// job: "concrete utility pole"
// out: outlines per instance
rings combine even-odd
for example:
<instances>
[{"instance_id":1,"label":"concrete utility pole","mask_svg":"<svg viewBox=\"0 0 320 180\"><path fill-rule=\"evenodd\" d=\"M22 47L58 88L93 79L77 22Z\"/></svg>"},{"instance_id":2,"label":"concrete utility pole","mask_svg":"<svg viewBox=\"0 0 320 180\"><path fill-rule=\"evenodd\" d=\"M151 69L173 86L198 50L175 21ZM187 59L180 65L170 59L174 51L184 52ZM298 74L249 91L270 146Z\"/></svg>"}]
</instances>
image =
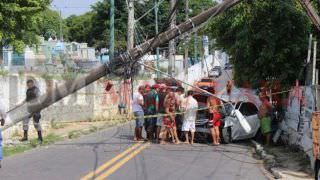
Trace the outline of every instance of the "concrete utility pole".
<instances>
[{"instance_id":1,"label":"concrete utility pole","mask_svg":"<svg viewBox=\"0 0 320 180\"><path fill-rule=\"evenodd\" d=\"M317 59L316 61L317 53L317 41L314 41L314 46L313 59L312 74L312 85L316 85L317 84L316 79L317 79L316 74L316 65Z\"/></svg>"},{"instance_id":2,"label":"concrete utility pole","mask_svg":"<svg viewBox=\"0 0 320 180\"><path fill-rule=\"evenodd\" d=\"M309 63L311 58L312 48L312 42L313 36L314 35L310 34L309 39L308 51L307 58L307 63Z\"/></svg>"},{"instance_id":3,"label":"concrete utility pole","mask_svg":"<svg viewBox=\"0 0 320 180\"><path fill-rule=\"evenodd\" d=\"M173 74L175 70L175 50L176 46L175 43L175 39L172 39L169 43L169 65L168 70L170 75L174 75ZM175 28L176 24L176 12L177 11L173 12L172 16L172 20L170 24L170 28L173 29ZM176 0L171 0L171 10L173 10L175 6L176 2Z\"/></svg>"},{"instance_id":4,"label":"concrete utility pole","mask_svg":"<svg viewBox=\"0 0 320 180\"><path fill-rule=\"evenodd\" d=\"M33 113L38 112L50 106L65 97L77 91L99 79L108 75L113 74L117 75L117 74L121 75L125 72L123 68L124 64L129 64L138 59L155 48L160 46L177 37L181 34L185 33L201 25L207 21L211 18L217 16L226 10L229 9L239 3L242 0L227 0L207 10L185 22L180 24L176 29L172 30L168 30L162 33L155 39L150 39L143 43L139 45L139 48L135 48L130 50L126 53L119 56L115 58L109 62L98 67L92 70L87 74L83 76L78 77L72 80L69 80L64 83L53 89L49 89L45 94L41 95L39 99L29 103L25 103L18 107L11 109L8 114L12 121L7 123L0 129L6 129L10 127L24 119L30 117Z\"/></svg>"},{"instance_id":5,"label":"concrete utility pole","mask_svg":"<svg viewBox=\"0 0 320 180\"><path fill-rule=\"evenodd\" d=\"M188 68L189 46L189 34L187 34L185 40L185 48L184 61L183 65L184 69L184 79L187 83L188 79ZM185 11L186 16L185 20L188 21L189 17L189 0L186 0Z\"/></svg>"},{"instance_id":6,"label":"concrete utility pole","mask_svg":"<svg viewBox=\"0 0 320 180\"><path fill-rule=\"evenodd\" d=\"M156 34L160 33L159 32L158 21L158 13L159 7L158 0L154 0L155 6L155 24L156 28L155 26ZM158 46L156 49L156 61L157 69L160 69L160 62L159 62L160 60L159 53L160 55L159 48ZM157 77L159 80L160 76L160 72L159 71L155 72L157 73Z\"/></svg>"},{"instance_id":7,"label":"concrete utility pole","mask_svg":"<svg viewBox=\"0 0 320 180\"><path fill-rule=\"evenodd\" d=\"M114 26L115 6L114 0L110 0L110 34L109 51L109 58L111 61L114 57L114 51L115 47L114 42Z\"/></svg>"},{"instance_id":8,"label":"concrete utility pole","mask_svg":"<svg viewBox=\"0 0 320 180\"><path fill-rule=\"evenodd\" d=\"M61 41L65 40L63 38L63 32L62 19L62 13L61 8L59 12L60 16L60 41Z\"/></svg>"},{"instance_id":9,"label":"concrete utility pole","mask_svg":"<svg viewBox=\"0 0 320 180\"><path fill-rule=\"evenodd\" d=\"M193 61L197 62L198 56L198 48L197 50L198 46L198 39L197 32L195 32L194 37L194 56L195 60Z\"/></svg>"},{"instance_id":10,"label":"concrete utility pole","mask_svg":"<svg viewBox=\"0 0 320 180\"><path fill-rule=\"evenodd\" d=\"M128 22L127 39L127 50L129 50L133 48L134 48L134 39L135 19L134 15L135 16L134 4L134 0L128 0Z\"/></svg>"}]
</instances>

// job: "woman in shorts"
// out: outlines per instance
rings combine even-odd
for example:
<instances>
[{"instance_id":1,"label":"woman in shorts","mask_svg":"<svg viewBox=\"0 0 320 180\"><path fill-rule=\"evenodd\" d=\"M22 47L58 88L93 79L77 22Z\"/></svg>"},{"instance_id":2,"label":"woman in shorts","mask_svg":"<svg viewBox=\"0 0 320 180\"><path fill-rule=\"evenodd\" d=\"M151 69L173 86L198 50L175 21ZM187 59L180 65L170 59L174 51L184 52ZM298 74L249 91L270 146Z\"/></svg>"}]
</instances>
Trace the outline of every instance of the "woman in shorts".
<instances>
[{"instance_id":1,"label":"woman in shorts","mask_svg":"<svg viewBox=\"0 0 320 180\"><path fill-rule=\"evenodd\" d=\"M209 111L209 120L208 125L210 129L211 135L212 135L213 145L219 145L220 143L220 133L219 129L221 124L221 115L219 110L221 105L221 101L217 98L213 96L210 96L208 99L207 104Z\"/></svg>"}]
</instances>

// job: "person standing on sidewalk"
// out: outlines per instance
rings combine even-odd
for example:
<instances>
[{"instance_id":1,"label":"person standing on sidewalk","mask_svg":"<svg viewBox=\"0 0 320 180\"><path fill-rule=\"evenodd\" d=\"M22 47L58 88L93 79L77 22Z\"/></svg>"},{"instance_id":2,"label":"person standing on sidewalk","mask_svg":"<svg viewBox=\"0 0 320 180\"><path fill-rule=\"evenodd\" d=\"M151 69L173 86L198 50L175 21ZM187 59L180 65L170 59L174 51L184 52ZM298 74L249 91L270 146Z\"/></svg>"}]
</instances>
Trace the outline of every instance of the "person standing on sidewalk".
<instances>
[{"instance_id":1,"label":"person standing on sidewalk","mask_svg":"<svg viewBox=\"0 0 320 180\"><path fill-rule=\"evenodd\" d=\"M7 120L7 116L4 105L2 101L2 99L0 99L0 120L1 126L4 126L5 120ZM3 152L2 141L2 137L1 128L0 131L0 169L2 166L1 162L3 159Z\"/></svg>"},{"instance_id":2,"label":"person standing on sidewalk","mask_svg":"<svg viewBox=\"0 0 320 180\"><path fill-rule=\"evenodd\" d=\"M232 88L233 84L232 86L232 81L230 80L228 80L226 86L227 96L228 94L229 101L231 101L231 96Z\"/></svg>"},{"instance_id":3,"label":"person standing on sidewalk","mask_svg":"<svg viewBox=\"0 0 320 180\"><path fill-rule=\"evenodd\" d=\"M39 140L41 144L43 140L42 135L42 131L40 121L41 117L41 113L39 112L35 112L29 117L23 120L23 128L24 134L22 139L20 140L23 141L27 141L28 139L29 122L31 117L33 118L33 122L34 126L37 131L38 135L38 140ZM39 89L35 84L33 80L28 80L27 82L27 86L26 97L25 102L29 104L38 99L40 95L40 91Z\"/></svg>"},{"instance_id":4,"label":"person standing on sidewalk","mask_svg":"<svg viewBox=\"0 0 320 180\"><path fill-rule=\"evenodd\" d=\"M265 143L268 147L270 145L271 127L272 120L271 122L271 120L272 106L269 101L267 96L266 96L262 93L261 92L259 97L261 101L261 105L260 105L258 113L258 117L260 120L260 124L261 132L264 138Z\"/></svg>"},{"instance_id":5,"label":"person standing on sidewalk","mask_svg":"<svg viewBox=\"0 0 320 180\"><path fill-rule=\"evenodd\" d=\"M188 135L190 131L191 133L191 139L190 144L193 144L194 142L195 125L196 115L197 117L198 102L193 97L193 91L188 91L187 93L187 97L185 101L185 105L184 109L185 111L183 123L182 127L182 131L184 132L186 140L185 139L185 143L189 144L189 137Z\"/></svg>"},{"instance_id":6,"label":"person standing on sidewalk","mask_svg":"<svg viewBox=\"0 0 320 180\"><path fill-rule=\"evenodd\" d=\"M136 141L140 141L145 139L142 136L142 130L144 123L144 113L143 109L144 101L143 95L144 91L144 87L142 86L141 86L138 88L138 92L137 92L133 95L132 108L135 118L136 125L135 130L134 140Z\"/></svg>"}]
</instances>

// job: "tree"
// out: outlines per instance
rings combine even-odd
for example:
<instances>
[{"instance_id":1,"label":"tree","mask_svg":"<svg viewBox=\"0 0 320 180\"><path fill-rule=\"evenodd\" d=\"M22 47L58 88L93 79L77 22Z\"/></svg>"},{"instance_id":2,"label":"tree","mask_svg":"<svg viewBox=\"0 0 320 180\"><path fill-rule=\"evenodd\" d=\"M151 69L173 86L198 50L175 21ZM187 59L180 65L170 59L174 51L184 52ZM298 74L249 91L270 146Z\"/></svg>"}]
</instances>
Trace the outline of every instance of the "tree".
<instances>
[{"instance_id":1,"label":"tree","mask_svg":"<svg viewBox=\"0 0 320 180\"><path fill-rule=\"evenodd\" d=\"M50 3L50 0L24 0L22 1L1 1L0 4L0 41L1 39L0 47L0 51L2 51L2 46L11 45L17 50L20 51L25 47L25 44L29 45L32 44L37 43L38 39L36 35L36 29L37 17L41 12L45 10ZM2 53L0 52L1 56L2 60Z\"/></svg>"},{"instance_id":2,"label":"tree","mask_svg":"<svg viewBox=\"0 0 320 180\"><path fill-rule=\"evenodd\" d=\"M259 0L254 1L246 0L233 8L227 11L217 19L212 22L206 31L210 33L211 37L216 39L217 46L226 51L231 56L231 60L234 65L234 78L237 85L239 86L250 83L254 87L258 87L260 81L271 77L276 78L282 82L284 87L290 85L301 75L303 62L306 56L308 37L311 28L310 23L306 15L296 1L292 0L271 0L267 1Z\"/></svg>"},{"instance_id":3,"label":"tree","mask_svg":"<svg viewBox=\"0 0 320 180\"><path fill-rule=\"evenodd\" d=\"M109 37L109 10L110 8L108 0L104 0L98 2L92 6L92 11L83 15L77 16L71 16L67 18L65 23L69 30L69 40L84 42L88 42L89 45L97 48L108 47ZM115 39L115 46L118 51L122 51L126 49L127 27L127 6L126 1L116 1L115 6L116 10L115 13ZM155 16L153 10L136 24L137 29L136 34L136 42L139 43L155 35ZM163 1L159 7L159 30L166 30L170 27L165 25L170 12L170 5L169 1ZM192 9L191 16L195 15L213 4L211 0L190 0L190 8ZM136 18L140 17L149 10L154 7L154 0L148 0L143 4L136 3L135 8ZM184 1L179 1L180 3L178 7L178 15L177 19L178 23L184 21Z\"/></svg>"},{"instance_id":4,"label":"tree","mask_svg":"<svg viewBox=\"0 0 320 180\"><path fill-rule=\"evenodd\" d=\"M93 12L89 12L82 15L78 16L73 15L65 19L65 23L68 28L67 38L69 41L84 42L88 43L90 47L91 46L94 44L94 40L91 38L93 37L92 32L92 23L94 14Z\"/></svg>"},{"instance_id":5,"label":"tree","mask_svg":"<svg viewBox=\"0 0 320 180\"><path fill-rule=\"evenodd\" d=\"M58 36L60 32L60 23L64 21L63 20L59 13L50 9L46 9L45 11L39 13L39 14L37 17L37 21L36 26L35 24L37 30L37 34L42 36L47 40L52 36ZM64 30L67 28L63 28ZM64 24L61 25L65 26Z\"/></svg>"}]
</instances>

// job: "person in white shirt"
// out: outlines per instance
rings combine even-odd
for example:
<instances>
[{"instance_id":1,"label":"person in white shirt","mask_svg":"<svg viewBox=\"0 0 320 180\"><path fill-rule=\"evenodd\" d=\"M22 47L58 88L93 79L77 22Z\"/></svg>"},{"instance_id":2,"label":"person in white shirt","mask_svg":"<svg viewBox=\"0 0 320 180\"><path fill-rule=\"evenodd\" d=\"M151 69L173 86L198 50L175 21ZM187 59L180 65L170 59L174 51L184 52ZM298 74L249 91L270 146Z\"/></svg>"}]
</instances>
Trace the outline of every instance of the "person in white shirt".
<instances>
[{"instance_id":1,"label":"person in white shirt","mask_svg":"<svg viewBox=\"0 0 320 180\"><path fill-rule=\"evenodd\" d=\"M193 97L193 91L188 91L187 94L187 98L185 99L184 106L183 106L185 111L183 124L182 127L182 131L184 131L185 137L186 138L185 143L189 144L189 132L191 132L191 139L190 143L193 144L194 140L195 126L196 115L197 116L198 103Z\"/></svg>"},{"instance_id":2,"label":"person in white shirt","mask_svg":"<svg viewBox=\"0 0 320 180\"><path fill-rule=\"evenodd\" d=\"M140 141L145 139L142 136L142 130L144 123L144 109L143 111L144 99L143 95L144 93L144 88L145 87L141 86L138 88L138 92L134 93L132 103L132 108L135 118L136 125L135 130L134 140L136 141Z\"/></svg>"},{"instance_id":3,"label":"person in white shirt","mask_svg":"<svg viewBox=\"0 0 320 180\"><path fill-rule=\"evenodd\" d=\"M7 118L7 116L4 105L1 99L0 100L0 118L1 126L4 126L5 121ZM0 130L0 169L1 167L1 162L3 158L3 152L2 141L1 128Z\"/></svg>"}]
</instances>

